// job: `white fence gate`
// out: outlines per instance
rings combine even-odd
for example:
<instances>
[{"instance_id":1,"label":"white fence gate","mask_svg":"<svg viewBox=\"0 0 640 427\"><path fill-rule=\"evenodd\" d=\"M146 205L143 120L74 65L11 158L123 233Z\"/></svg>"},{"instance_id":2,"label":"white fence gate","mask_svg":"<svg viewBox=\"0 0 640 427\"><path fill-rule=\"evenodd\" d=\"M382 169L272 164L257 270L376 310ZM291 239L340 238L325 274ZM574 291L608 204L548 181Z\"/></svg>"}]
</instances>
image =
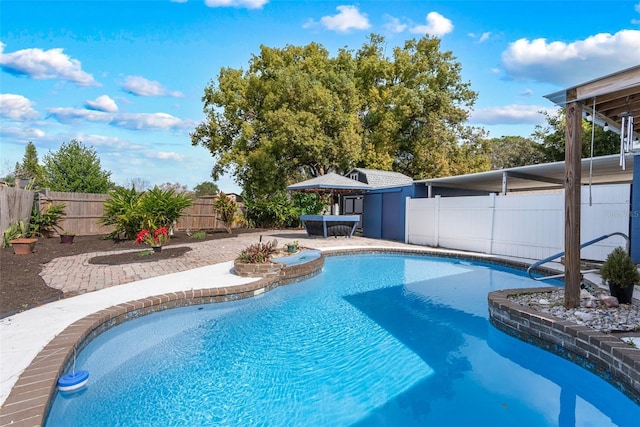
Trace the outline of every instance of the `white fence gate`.
<instances>
[{"instance_id":1,"label":"white fence gate","mask_svg":"<svg viewBox=\"0 0 640 427\"><path fill-rule=\"evenodd\" d=\"M415 199L407 199L405 239L407 243L532 259L542 259L564 250L564 192L499 196L442 197ZM629 233L630 211L630 184L592 186L592 204L589 203L589 187L583 187L581 198L581 243L614 232ZM624 246L626 240L618 235L582 249L581 258L591 260L604 260L609 252L617 246Z\"/></svg>"}]
</instances>

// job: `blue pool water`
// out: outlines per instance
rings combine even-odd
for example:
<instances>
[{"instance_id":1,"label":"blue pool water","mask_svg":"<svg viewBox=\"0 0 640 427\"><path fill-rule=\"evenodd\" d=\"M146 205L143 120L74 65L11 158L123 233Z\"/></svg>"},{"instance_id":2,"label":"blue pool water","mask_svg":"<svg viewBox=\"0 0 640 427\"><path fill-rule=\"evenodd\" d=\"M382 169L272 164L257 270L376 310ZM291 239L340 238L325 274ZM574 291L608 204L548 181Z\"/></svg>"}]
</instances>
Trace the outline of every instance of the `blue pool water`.
<instances>
[{"instance_id":1,"label":"blue pool water","mask_svg":"<svg viewBox=\"0 0 640 427\"><path fill-rule=\"evenodd\" d=\"M359 255L327 258L323 273L303 282L279 288L253 299L170 310L129 321L100 335L79 354L76 367L90 371L89 385L80 392L56 395L46 426L419 426L638 426L640 408L603 380L565 360L499 332L488 323L487 293L497 289L540 286L518 271L476 263L404 255Z\"/></svg>"}]
</instances>

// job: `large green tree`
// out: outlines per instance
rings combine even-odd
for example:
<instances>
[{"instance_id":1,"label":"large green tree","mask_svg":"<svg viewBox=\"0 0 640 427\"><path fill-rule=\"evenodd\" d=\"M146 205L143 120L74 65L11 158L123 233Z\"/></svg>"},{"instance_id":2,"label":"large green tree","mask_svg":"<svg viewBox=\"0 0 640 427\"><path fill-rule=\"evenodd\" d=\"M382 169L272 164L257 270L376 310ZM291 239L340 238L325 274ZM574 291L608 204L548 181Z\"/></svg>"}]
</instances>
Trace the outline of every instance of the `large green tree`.
<instances>
[{"instance_id":1,"label":"large green tree","mask_svg":"<svg viewBox=\"0 0 640 427\"><path fill-rule=\"evenodd\" d=\"M356 166L400 171L416 178L423 178L489 169L480 131L463 126L476 97L469 84L461 81L460 66L450 52L440 52L440 40L430 37L407 41L404 46L394 49L391 58L384 55L385 39L374 34L356 53L342 48L333 58L322 45L314 43L302 47L290 46L280 49L261 46L260 54L252 56L247 71L223 67L217 79L206 87L203 99L206 118L191 135L193 145L202 145L210 150L214 158L212 177L217 180L221 174L232 171L247 196L267 197L282 192L287 185L304 177L317 176L332 171L343 173Z\"/></svg>"},{"instance_id":2,"label":"large green tree","mask_svg":"<svg viewBox=\"0 0 640 427\"><path fill-rule=\"evenodd\" d=\"M545 161L549 162L560 161L564 161L565 157L565 129L566 121L563 109L559 109L556 115L545 113L547 123L546 126L537 126L532 138L542 145L545 153ZM593 132L593 156L601 156L619 153L620 149L620 136L613 132L608 132L598 125L583 119L582 122L582 158L591 157L591 152L592 130Z\"/></svg>"},{"instance_id":3,"label":"large green tree","mask_svg":"<svg viewBox=\"0 0 640 427\"><path fill-rule=\"evenodd\" d=\"M5 180L12 181L14 178L30 180L29 184L31 188L37 188L41 185L43 172L43 168L39 163L37 151L35 146L32 142L28 142L26 146L22 161L21 163L16 163L13 174L6 177Z\"/></svg>"},{"instance_id":4,"label":"large green tree","mask_svg":"<svg viewBox=\"0 0 640 427\"><path fill-rule=\"evenodd\" d=\"M477 96L468 83L461 80L461 66L450 51L441 52L439 38L429 37L406 41L403 47L394 47L391 59L384 55L386 44L382 36L372 35L369 41L356 53L357 83L362 102L358 113L362 123L363 157L359 162L359 166L389 170L394 170L419 179L481 171L489 168L488 158L485 154L484 132L464 125Z\"/></svg>"},{"instance_id":5,"label":"large green tree","mask_svg":"<svg viewBox=\"0 0 640 427\"><path fill-rule=\"evenodd\" d=\"M214 195L220 192L218 185L215 182L206 181L196 185L193 189L196 198L197 197L208 195Z\"/></svg>"},{"instance_id":6,"label":"large green tree","mask_svg":"<svg viewBox=\"0 0 640 427\"><path fill-rule=\"evenodd\" d=\"M105 193L115 186L110 180L111 171L102 170L96 151L91 147L86 147L83 143L74 139L62 144L58 151L49 153L44 156L43 177L43 185L54 191L86 193Z\"/></svg>"},{"instance_id":7,"label":"large green tree","mask_svg":"<svg viewBox=\"0 0 640 427\"><path fill-rule=\"evenodd\" d=\"M537 143L533 140L518 136L502 136L504 137L490 139L488 143L490 155L491 169L501 169L528 165L544 163L546 156L544 148L541 144Z\"/></svg>"}]
</instances>

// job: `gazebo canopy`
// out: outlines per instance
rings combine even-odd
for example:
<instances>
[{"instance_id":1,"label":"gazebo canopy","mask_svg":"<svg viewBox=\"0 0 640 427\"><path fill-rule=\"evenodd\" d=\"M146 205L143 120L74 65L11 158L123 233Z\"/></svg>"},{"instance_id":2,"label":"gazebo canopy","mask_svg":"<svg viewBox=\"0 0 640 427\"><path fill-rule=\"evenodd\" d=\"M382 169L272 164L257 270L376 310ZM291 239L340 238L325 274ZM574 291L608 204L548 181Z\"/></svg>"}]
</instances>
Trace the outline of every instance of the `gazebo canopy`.
<instances>
[{"instance_id":1,"label":"gazebo canopy","mask_svg":"<svg viewBox=\"0 0 640 427\"><path fill-rule=\"evenodd\" d=\"M371 186L332 172L317 177L288 186L286 190L291 191L314 192L318 193L349 193L366 191L372 188Z\"/></svg>"}]
</instances>

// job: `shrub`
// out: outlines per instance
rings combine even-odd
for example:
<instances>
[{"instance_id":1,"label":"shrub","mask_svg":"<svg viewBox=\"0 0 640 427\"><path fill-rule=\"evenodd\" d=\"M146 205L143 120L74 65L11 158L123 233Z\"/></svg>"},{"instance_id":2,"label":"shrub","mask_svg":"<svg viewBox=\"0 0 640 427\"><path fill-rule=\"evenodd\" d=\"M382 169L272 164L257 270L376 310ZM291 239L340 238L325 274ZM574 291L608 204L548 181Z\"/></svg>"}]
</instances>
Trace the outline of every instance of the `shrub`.
<instances>
[{"instance_id":1,"label":"shrub","mask_svg":"<svg viewBox=\"0 0 640 427\"><path fill-rule=\"evenodd\" d=\"M220 191L220 193L216 198L214 202L214 206L221 220L224 224L226 230L229 234L232 233L232 225L237 214L237 206L236 202L224 193Z\"/></svg>"},{"instance_id":2,"label":"shrub","mask_svg":"<svg viewBox=\"0 0 640 427\"><path fill-rule=\"evenodd\" d=\"M266 228L272 228L295 227L299 226L299 220L300 212L286 196L282 194L275 196L268 200L244 200L247 207L247 220L257 227Z\"/></svg>"},{"instance_id":3,"label":"shrub","mask_svg":"<svg viewBox=\"0 0 640 427\"><path fill-rule=\"evenodd\" d=\"M162 227L169 227L173 222L178 220L184 210L192 205L192 200L190 196L182 193L177 193L172 189L163 190L156 186L152 189L145 192L141 195L140 204L141 214L143 218L142 228L149 229L156 229Z\"/></svg>"},{"instance_id":4,"label":"shrub","mask_svg":"<svg viewBox=\"0 0 640 427\"><path fill-rule=\"evenodd\" d=\"M327 204L329 204L329 196L312 193L295 192L291 196L293 205L298 211L300 215L316 215L320 213Z\"/></svg>"},{"instance_id":5,"label":"shrub","mask_svg":"<svg viewBox=\"0 0 640 427\"><path fill-rule=\"evenodd\" d=\"M190 238L195 239L204 239L206 236L206 232L203 230L201 230L194 233L190 236Z\"/></svg>"},{"instance_id":6,"label":"shrub","mask_svg":"<svg viewBox=\"0 0 640 427\"><path fill-rule=\"evenodd\" d=\"M98 221L104 225L114 225L114 231L107 236L116 239L122 236L126 239L135 239L138 232L143 229L154 230L163 227L168 227L182 215L182 211L193 204L190 197L181 193L177 193L172 189L162 190L156 186L154 189L139 193L132 187L131 189L117 188L109 193L109 198L104 203L104 214Z\"/></svg>"},{"instance_id":7,"label":"shrub","mask_svg":"<svg viewBox=\"0 0 640 427\"><path fill-rule=\"evenodd\" d=\"M640 281L640 274L632 259L622 247L617 247L608 255L601 268L601 275L602 279L620 287L624 287L632 285Z\"/></svg>"},{"instance_id":8,"label":"shrub","mask_svg":"<svg viewBox=\"0 0 640 427\"><path fill-rule=\"evenodd\" d=\"M140 199L143 193L138 193L134 187L127 189L119 187L109 192L109 198L103 203L104 209L103 215L98 221L101 225L114 226L114 230L108 236L108 238L116 239L122 237L126 239L134 239L138 231L142 229L142 225L143 217L140 205Z\"/></svg>"},{"instance_id":9,"label":"shrub","mask_svg":"<svg viewBox=\"0 0 640 427\"><path fill-rule=\"evenodd\" d=\"M30 221L30 227L33 234L37 236L44 236L54 232L62 233L63 229L60 225L62 218L65 214L66 203L54 204L49 203L48 205L40 210L37 209L37 204L34 205Z\"/></svg>"},{"instance_id":10,"label":"shrub","mask_svg":"<svg viewBox=\"0 0 640 427\"><path fill-rule=\"evenodd\" d=\"M271 261L271 258L276 251L276 249L270 241L266 243L259 243L253 244L241 251L236 260L240 262L247 263L266 263Z\"/></svg>"}]
</instances>

